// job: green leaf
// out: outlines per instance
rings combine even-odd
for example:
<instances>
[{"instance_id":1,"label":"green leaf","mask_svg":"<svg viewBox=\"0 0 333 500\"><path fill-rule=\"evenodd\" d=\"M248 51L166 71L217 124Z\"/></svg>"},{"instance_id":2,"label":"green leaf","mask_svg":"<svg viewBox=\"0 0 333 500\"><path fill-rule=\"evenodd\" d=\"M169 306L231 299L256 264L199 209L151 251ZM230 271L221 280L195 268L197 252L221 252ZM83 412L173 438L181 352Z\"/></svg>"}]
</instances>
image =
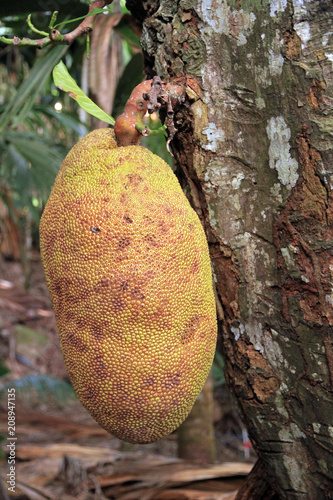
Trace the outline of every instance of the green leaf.
<instances>
[{"instance_id":1,"label":"green leaf","mask_svg":"<svg viewBox=\"0 0 333 500\"><path fill-rule=\"evenodd\" d=\"M97 9L93 9L90 13L83 16L60 23L54 26L53 28L56 28L60 26L74 22L79 21L96 14L108 12L108 9L98 8Z\"/></svg>"},{"instance_id":2,"label":"green leaf","mask_svg":"<svg viewBox=\"0 0 333 500\"><path fill-rule=\"evenodd\" d=\"M109 124L114 125L115 121L111 116L106 113L98 106L87 96L85 94L76 83L74 79L69 74L66 67L61 60L55 67L53 71L53 77L55 85L62 90L68 93L68 95L74 99L80 106L83 109L88 113L97 118Z\"/></svg>"},{"instance_id":3,"label":"green leaf","mask_svg":"<svg viewBox=\"0 0 333 500\"><path fill-rule=\"evenodd\" d=\"M13 125L16 127L25 119L35 102L36 98L41 92L44 85L53 68L58 62L68 49L68 46L54 46L43 52L43 55L37 57L35 64L5 109L0 119L0 133L8 126L10 122L14 120Z\"/></svg>"},{"instance_id":4,"label":"green leaf","mask_svg":"<svg viewBox=\"0 0 333 500\"><path fill-rule=\"evenodd\" d=\"M135 46L139 48L141 48L140 42L140 38L136 35L128 24L125 16L114 29L127 41Z\"/></svg>"},{"instance_id":5,"label":"green leaf","mask_svg":"<svg viewBox=\"0 0 333 500\"><path fill-rule=\"evenodd\" d=\"M7 183L15 193L19 193L21 201L25 204L29 204L31 197L35 196L39 198L43 201L47 199L56 175L63 160L66 152L47 141L31 133L23 131L5 131L2 136L6 143L6 154L1 157L2 178L7 179Z\"/></svg>"}]
</instances>

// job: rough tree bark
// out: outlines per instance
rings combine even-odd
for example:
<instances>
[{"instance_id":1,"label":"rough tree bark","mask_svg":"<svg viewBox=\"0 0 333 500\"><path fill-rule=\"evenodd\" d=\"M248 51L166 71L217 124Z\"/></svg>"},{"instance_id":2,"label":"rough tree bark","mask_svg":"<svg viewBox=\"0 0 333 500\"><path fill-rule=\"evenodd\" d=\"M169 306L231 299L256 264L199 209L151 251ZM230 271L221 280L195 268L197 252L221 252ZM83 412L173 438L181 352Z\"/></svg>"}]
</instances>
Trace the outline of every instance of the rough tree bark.
<instances>
[{"instance_id":1,"label":"rough tree bark","mask_svg":"<svg viewBox=\"0 0 333 500\"><path fill-rule=\"evenodd\" d=\"M177 114L178 133L173 146L180 174L207 231L220 302L218 306L229 386L233 389L261 462L275 479L275 487L281 499L318 499L333 498L333 352L332 340L333 306L333 252L332 141L332 14L330 1L292 0L127 0L127 5L143 26L142 40L148 77L158 74L167 81L178 79L186 85L188 102Z\"/></svg>"}]
</instances>

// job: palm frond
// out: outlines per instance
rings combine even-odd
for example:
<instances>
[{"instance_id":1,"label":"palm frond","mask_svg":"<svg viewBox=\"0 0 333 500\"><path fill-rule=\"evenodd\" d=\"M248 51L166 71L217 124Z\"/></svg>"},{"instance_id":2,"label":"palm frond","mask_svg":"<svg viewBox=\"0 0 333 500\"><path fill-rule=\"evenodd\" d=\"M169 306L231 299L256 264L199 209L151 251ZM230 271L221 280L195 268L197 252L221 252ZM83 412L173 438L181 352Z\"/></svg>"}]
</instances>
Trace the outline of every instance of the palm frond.
<instances>
[{"instance_id":1,"label":"palm frond","mask_svg":"<svg viewBox=\"0 0 333 500\"><path fill-rule=\"evenodd\" d=\"M24 120L34 104L37 96L41 93L43 87L46 81L54 67L68 50L68 46L55 46L45 50L43 54L37 58L33 67L26 78L22 83L6 107L0 118L0 131L2 131L12 122L13 126L16 127Z\"/></svg>"},{"instance_id":2,"label":"palm frond","mask_svg":"<svg viewBox=\"0 0 333 500\"><path fill-rule=\"evenodd\" d=\"M35 105L32 111L34 111L34 117L38 116L38 114L44 115L54 120L54 122L58 122L59 125L75 132L80 135L84 135L88 133L89 129L86 124L83 124L79 119L76 113L72 113L65 111L57 112L54 108L49 105L43 104Z\"/></svg>"},{"instance_id":3,"label":"palm frond","mask_svg":"<svg viewBox=\"0 0 333 500\"><path fill-rule=\"evenodd\" d=\"M55 177L66 154L67 150L30 132L12 131L7 131L3 134L3 138L6 142L6 150L2 155L1 170L3 174L3 178L12 191L18 193L22 200L22 205L26 204L30 204L31 197L39 198L43 201L46 201L54 181Z\"/></svg>"}]
</instances>

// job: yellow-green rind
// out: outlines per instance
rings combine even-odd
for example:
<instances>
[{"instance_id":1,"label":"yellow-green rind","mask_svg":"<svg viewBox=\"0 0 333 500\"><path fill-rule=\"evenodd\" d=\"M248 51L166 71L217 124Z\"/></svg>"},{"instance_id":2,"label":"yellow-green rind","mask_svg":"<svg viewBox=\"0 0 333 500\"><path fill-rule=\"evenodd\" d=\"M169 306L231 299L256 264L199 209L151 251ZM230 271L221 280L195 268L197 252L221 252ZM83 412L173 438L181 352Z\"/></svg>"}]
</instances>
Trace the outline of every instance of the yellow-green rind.
<instances>
[{"instance_id":1,"label":"yellow-green rind","mask_svg":"<svg viewBox=\"0 0 333 500\"><path fill-rule=\"evenodd\" d=\"M214 355L216 339L216 317L209 255L205 235L197 215L191 207L170 167L158 157L139 145L117 148L110 129L100 129L89 134L72 149L64 161L43 214L40 229L41 251L45 274L53 305L63 354L68 372L79 399L100 425L116 436L126 441L137 443L153 442L175 430L188 414L207 377Z\"/></svg>"}]
</instances>

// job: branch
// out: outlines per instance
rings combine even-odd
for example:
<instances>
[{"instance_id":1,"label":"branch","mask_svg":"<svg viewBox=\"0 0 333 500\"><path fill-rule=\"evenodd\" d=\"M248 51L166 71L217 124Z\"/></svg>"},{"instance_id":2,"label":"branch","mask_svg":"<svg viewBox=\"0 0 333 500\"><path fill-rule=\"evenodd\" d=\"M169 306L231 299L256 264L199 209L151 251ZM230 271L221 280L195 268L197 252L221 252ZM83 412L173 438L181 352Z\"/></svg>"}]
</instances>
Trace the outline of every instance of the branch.
<instances>
[{"instance_id":1,"label":"branch","mask_svg":"<svg viewBox=\"0 0 333 500\"><path fill-rule=\"evenodd\" d=\"M92 30L92 25L97 14L88 16L94 9L103 8L106 6L111 4L113 0L95 0L90 4L87 16L73 31L63 35L58 30L54 29L51 30L50 34L38 30L32 25L30 15L27 20L28 24L33 31L42 34L48 35L41 39L20 38L15 36L11 39L1 36L0 37L0 41L8 45L23 46L34 46L40 49L51 44L70 44L77 38L84 33L90 33ZM54 13L50 24L50 29L54 25L56 12Z\"/></svg>"}]
</instances>

